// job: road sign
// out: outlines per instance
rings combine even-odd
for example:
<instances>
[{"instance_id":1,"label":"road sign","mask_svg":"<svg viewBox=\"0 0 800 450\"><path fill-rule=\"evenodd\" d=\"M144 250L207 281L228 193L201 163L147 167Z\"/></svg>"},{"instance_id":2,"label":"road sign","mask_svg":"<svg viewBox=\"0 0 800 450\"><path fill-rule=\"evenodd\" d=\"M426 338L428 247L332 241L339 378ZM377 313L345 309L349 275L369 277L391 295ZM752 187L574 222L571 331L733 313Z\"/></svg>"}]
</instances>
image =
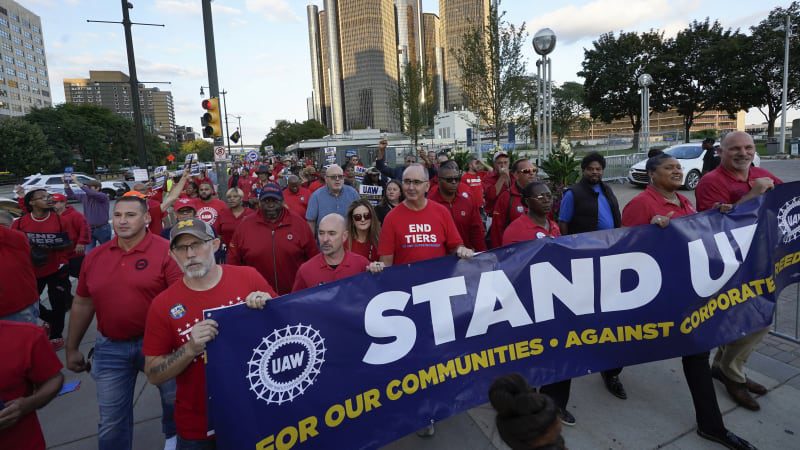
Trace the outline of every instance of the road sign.
<instances>
[{"instance_id":1,"label":"road sign","mask_svg":"<svg viewBox=\"0 0 800 450\"><path fill-rule=\"evenodd\" d=\"M223 146L218 146L214 147L214 160L217 161L223 161L227 158L225 158L226 154L225 147Z\"/></svg>"},{"instance_id":2,"label":"road sign","mask_svg":"<svg viewBox=\"0 0 800 450\"><path fill-rule=\"evenodd\" d=\"M173 162L175 160L175 156L173 154L169 154L166 159L170 162Z\"/></svg>"},{"instance_id":3,"label":"road sign","mask_svg":"<svg viewBox=\"0 0 800 450\"><path fill-rule=\"evenodd\" d=\"M247 160L250 162L255 162L257 161L259 156L257 151L253 150L252 150L247 153Z\"/></svg>"}]
</instances>

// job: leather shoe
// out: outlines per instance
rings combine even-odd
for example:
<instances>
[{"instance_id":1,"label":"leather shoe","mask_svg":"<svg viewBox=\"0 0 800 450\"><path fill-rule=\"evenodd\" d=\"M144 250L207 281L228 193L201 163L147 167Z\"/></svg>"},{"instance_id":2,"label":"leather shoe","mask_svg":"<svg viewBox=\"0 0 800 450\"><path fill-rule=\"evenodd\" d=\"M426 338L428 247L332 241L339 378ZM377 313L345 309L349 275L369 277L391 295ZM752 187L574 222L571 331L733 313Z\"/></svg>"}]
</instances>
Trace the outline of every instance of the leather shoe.
<instances>
[{"instance_id":1,"label":"leather shoe","mask_svg":"<svg viewBox=\"0 0 800 450\"><path fill-rule=\"evenodd\" d=\"M725 385L726 389L734 401L741 406L747 409L754 411L760 410L760 405L752 398L748 392L748 388L746 383L738 383L725 376L718 367L712 367L711 373L712 377L720 381Z\"/></svg>"},{"instance_id":2,"label":"leather shoe","mask_svg":"<svg viewBox=\"0 0 800 450\"><path fill-rule=\"evenodd\" d=\"M765 395L768 391L766 387L760 384L749 379L746 379L745 385L748 391L755 394L760 395Z\"/></svg>"},{"instance_id":3,"label":"leather shoe","mask_svg":"<svg viewBox=\"0 0 800 450\"><path fill-rule=\"evenodd\" d=\"M729 449L738 450L758 450L755 446L731 432L726 430L723 435L715 435L706 433L698 429L696 434L705 439L719 443Z\"/></svg>"},{"instance_id":4,"label":"leather shoe","mask_svg":"<svg viewBox=\"0 0 800 450\"><path fill-rule=\"evenodd\" d=\"M618 376L608 376L602 375L607 390L615 396L621 399L627 399L627 395L623 385L620 380Z\"/></svg>"}]
</instances>

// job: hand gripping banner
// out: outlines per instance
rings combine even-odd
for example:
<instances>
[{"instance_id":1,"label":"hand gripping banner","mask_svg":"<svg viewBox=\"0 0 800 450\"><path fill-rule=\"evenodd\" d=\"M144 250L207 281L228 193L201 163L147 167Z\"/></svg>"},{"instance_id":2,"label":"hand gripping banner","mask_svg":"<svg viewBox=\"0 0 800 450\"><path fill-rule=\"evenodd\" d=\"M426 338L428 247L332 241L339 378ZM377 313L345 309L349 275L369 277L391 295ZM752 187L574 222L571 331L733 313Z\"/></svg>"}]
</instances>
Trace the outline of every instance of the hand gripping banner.
<instances>
[{"instance_id":1,"label":"hand gripping banner","mask_svg":"<svg viewBox=\"0 0 800 450\"><path fill-rule=\"evenodd\" d=\"M665 230L652 225L525 242L460 260L454 256L391 268L377 275L367 273L272 300L264 310L251 310L242 305L206 311L206 316L219 321L219 335L208 345L207 372L209 409L220 449L376 448L425 426L486 402L488 388L495 376L520 371L535 386L608 369L702 352L770 325L777 296L784 287L800 280L800 182L785 184L725 215L714 210L674 220Z\"/></svg>"}]
</instances>

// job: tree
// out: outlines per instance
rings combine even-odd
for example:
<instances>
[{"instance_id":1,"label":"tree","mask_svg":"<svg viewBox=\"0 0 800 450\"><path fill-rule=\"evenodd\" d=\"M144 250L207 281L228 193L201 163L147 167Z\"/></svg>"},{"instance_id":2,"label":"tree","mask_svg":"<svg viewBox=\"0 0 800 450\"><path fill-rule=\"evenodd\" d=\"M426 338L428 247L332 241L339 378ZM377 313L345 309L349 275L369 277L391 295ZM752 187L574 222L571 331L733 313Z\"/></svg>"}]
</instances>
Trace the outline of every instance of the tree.
<instances>
[{"instance_id":1,"label":"tree","mask_svg":"<svg viewBox=\"0 0 800 450\"><path fill-rule=\"evenodd\" d=\"M749 88L747 71L751 70L740 55L747 54L747 38L737 31L724 30L717 20L712 23L707 19L703 22L693 21L687 28L679 32L676 37L667 41L663 57L658 60L653 75L655 84L663 94L664 102L677 110L683 119L685 141L689 142L689 131L695 120L708 111L717 110L726 111L732 118L739 111L753 106L752 96L747 93Z\"/></svg>"},{"instance_id":2,"label":"tree","mask_svg":"<svg viewBox=\"0 0 800 450\"><path fill-rule=\"evenodd\" d=\"M301 123L296 122L281 121L273 128L262 142L260 149L262 153L267 145L272 145L275 151L279 153L284 152L287 146L305 139L314 139L321 138L327 135L328 131L326 127L318 121L310 119Z\"/></svg>"},{"instance_id":3,"label":"tree","mask_svg":"<svg viewBox=\"0 0 800 450\"><path fill-rule=\"evenodd\" d=\"M196 139L196 140L184 142L181 146L179 157L178 159L181 161L185 160L186 156L192 153L196 153L198 157L199 161L214 161L214 147L212 143L202 139Z\"/></svg>"},{"instance_id":4,"label":"tree","mask_svg":"<svg viewBox=\"0 0 800 450\"><path fill-rule=\"evenodd\" d=\"M775 133L775 121L779 118L782 111L782 91L784 59L785 31L778 28L785 26L787 13L791 18L792 27L800 26L800 5L795 1L790 4L788 8L777 7L771 11L768 17L755 26L751 27L750 47L751 51L746 54L751 56L748 60L750 68L746 73L752 77L751 87L752 101L767 121L767 133L771 138ZM800 57L800 39L790 39L790 49L788 86L787 95L787 108L795 108L800 106Z\"/></svg>"},{"instance_id":5,"label":"tree","mask_svg":"<svg viewBox=\"0 0 800 450\"><path fill-rule=\"evenodd\" d=\"M433 86L427 73L420 65L413 63L407 63L404 68L399 84L398 92L392 96L391 101L395 114L402 126L403 132L412 139L416 148L420 134L431 125L434 114L435 104L433 94Z\"/></svg>"},{"instance_id":6,"label":"tree","mask_svg":"<svg viewBox=\"0 0 800 450\"><path fill-rule=\"evenodd\" d=\"M0 155L0 167L18 176L26 176L33 173L59 170L61 167L54 153L47 145L47 141L42 131L39 127L20 118L11 117L0 120L0 140L3 144L3 151Z\"/></svg>"},{"instance_id":7,"label":"tree","mask_svg":"<svg viewBox=\"0 0 800 450\"><path fill-rule=\"evenodd\" d=\"M552 119L552 126L553 132L557 137L559 145L563 138L576 131L585 131L591 123L587 116L587 111L584 101L584 88L580 83L574 82L566 82L561 86L553 89Z\"/></svg>"},{"instance_id":8,"label":"tree","mask_svg":"<svg viewBox=\"0 0 800 450\"><path fill-rule=\"evenodd\" d=\"M503 19L506 12L499 13L500 2L491 2L488 20L485 26L476 28L464 35L461 48L456 51L456 60L461 73L460 77L466 102L469 108L480 115L480 120L486 123L498 141L505 127L510 119L518 116L524 104L523 88L527 68L522 56L522 48L527 35L524 22L519 28Z\"/></svg>"},{"instance_id":9,"label":"tree","mask_svg":"<svg viewBox=\"0 0 800 450\"><path fill-rule=\"evenodd\" d=\"M639 132L641 128L641 97L638 84L638 77L644 73L654 74L655 66L654 61L662 55L664 49L663 34L653 30L639 34L632 32L621 32L617 38L612 32L601 35L599 39L593 42L593 49L584 49L584 59L581 70L577 75L584 78L585 105L589 110L591 118L608 123L617 120L628 118L633 129L633 147L639 149ZM651 108L656 111L666 111L668 107L664 103L658 86L654 84L651 88Z\"/></svg>"}]
</instances>

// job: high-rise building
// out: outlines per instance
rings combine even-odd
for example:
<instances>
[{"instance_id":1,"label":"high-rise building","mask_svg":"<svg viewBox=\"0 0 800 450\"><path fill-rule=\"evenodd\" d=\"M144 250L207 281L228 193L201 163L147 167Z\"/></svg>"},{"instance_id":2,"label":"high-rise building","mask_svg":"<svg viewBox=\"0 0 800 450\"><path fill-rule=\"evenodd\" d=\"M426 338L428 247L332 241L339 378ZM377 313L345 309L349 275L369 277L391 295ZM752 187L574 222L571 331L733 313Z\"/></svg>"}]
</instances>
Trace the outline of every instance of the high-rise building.
<instances>
[{"instance_id":1,"label":"high-rise building","mask_svg":"<svg viewBox=\"0 0 800 450\"><path fill-rule=\"evenodd\" d=\"M474 30L477 25L484 30L489 20L490 0L439 0L440 25L443 38L444 57L445 97L446 110L461 109L466 106L456 56L462 44L464 35Z\"/></svg>"},{"instance_id":2,"label":"high-rise building","mask_svg":"<svg viewBox=\"0 0 800 450\"><path fill-rule=\"evenodd\" d=\"M40 17L12 0L0 0L0 54L2 58L0 62L0 116L21 116L26 114L34 107L47 107L52 105L51 92Z\"/></svg>"},{"instance_id":3,"label":"high-rise building","mask_svg":"<svg viewBox=\"0 0 800 450\"><path fill-rule=\"evenodd\" d=\"M90 71L89 79L63 79L66 103L91 104L104 107L121 116L133 120L133 108L131 103L129 77L121 71ZM167 91L162 91L157 88L147 88L140 84L139 89L140 104L145 128L160 136L165 140L172 142L176 141L176 131L174 105L171 92Z\"/></svg>"},{"instance_id":4,"label":"high-rise building","mask_svg":"<svg viewBox=\"0 0 800 450\"><path fill-rule=\"evenodd\" d=\"M312 72L314 61L320 61L317 85L322 94L313 100L318 103L313 108L331 112L325 117L330 129L337 134L351 129L372 128L388 131L398 131L399 122L392 107L392 98L398 90L398 45L395 18L394 0L324 0L325 10L318 13L312 6L307 9L310 24L309 39L312 56ZM311 36L314 14L318 15L318 39ZM319 42L318 56L313 56L315 42ZM413 47L414 52L421 53L421 42ZM415 36L421 36L421 31L417 31Z\"/></svg>"},{"instance_id":5,"label":"high-rise building","mask_svg":"<svg viewBox=\"0 0 800 450\"><path fill-rule=\"evenodd\" d=\"M406 64L411 64L424 65L423 45L422 14L422 9L421 0L395 0L397 28L397 42L398 64L401 75Z\"/></svg>"},{"instance_id":6,"label":"high-rise building","mask_svg":"<svg viewBox=\"0 0 800 450\"><path fill-rule=\"evenodd\" d=\"M323 76L319 21L319 13L317 5L309 4L307 8L310 57L311 59L312 91L312 96L309 103L309 119L314 119L322 123L326 122L324 116L324 110L322 106L323 84L324 81Z\"/></svg>"},{"instance_id":7,"label":"high-rise building","mask_svg":"<svg viewBox=\"0 0 800 450\"><path fill-rule=\"evenodd\" d=\"M423 20L424 68L430 81L434 91L433 95L436 106L435 112L441 112L445 111L444 93L444 81L443 50L440 39L441 32L440 27L440 19L436 14L430 13L424 13Z\"/></svg>"}]
</instances>

